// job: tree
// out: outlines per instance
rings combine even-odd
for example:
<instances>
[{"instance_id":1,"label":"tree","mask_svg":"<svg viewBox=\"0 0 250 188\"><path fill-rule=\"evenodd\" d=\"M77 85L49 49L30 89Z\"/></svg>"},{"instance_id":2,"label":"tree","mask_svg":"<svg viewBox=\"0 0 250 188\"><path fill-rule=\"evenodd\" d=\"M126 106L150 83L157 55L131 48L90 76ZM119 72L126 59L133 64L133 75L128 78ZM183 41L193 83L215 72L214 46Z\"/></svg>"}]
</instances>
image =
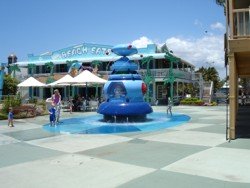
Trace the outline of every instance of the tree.
<instances>
[{"instance_id":1,"label":"tree","mask_svg":"<svg viewBox=\"0 0 250 188\"><path fill-rule=\"evenodd\" d=\"M175 76L173 72L173 63L178 63L180 60L180 58L178 58L173 55L169 52L166 52L165 59L170 61L170 65L168 78L167 76L163 79L164 83L165 86L168 82L170 85L170 97L171 105L173 105L173 85L175 80Z\"/></svg>"},{"instance_id":2,"label":"tree","mask_svg":"<svg viewBox=\"0 0 250 188\"><path fill-rule=\"evenodd\" d=\"M54 75L54 63L52 62L49 62L45 63L45 65L46 69L50 70L50 76L47 78L46 83L48 84L54 82L53 73Z\"/></svg>"},{"instance_id":3,"label":"tree","mask_svg":"<svg viewBox=\"0 0 250 188\"><path fill-rule=\"evenodd\" d=\"M4 78L3 83L4 81L3 86L3 95L15 95L17 91L18 80L15 78L13 78L9 75L5 75Z\"/></svg>"},{"instance_id":4,"label":"tree","mask_svg":"<svg viewBox=\"0 0 250 188\"><path fill-rule=\"evenodd\" d=\"M96 70L97 69L98 71L98 67L103 63L101 61L95 60L91 62L91 66L92 64Z\"/></svg>"},{"instance_id":5,"label":"tree","mask_svg":"<svg viewBox=\"0 0 250 188\"><path fill-rule=\"evenodd\" d=\"M98 67L99 67L101 63L102 65L102 62L97 60L95 60L91 62L91 66L92 65L96 68L93 68L97 71L96 72L98 71ZM94 84L95 90L96 91L95 94L95 98L99 97L98 96L98 89L99 85L98 84Z\"/></svg>"},{"instance_id":6,"label":"tree","mask_svg":"<svg viewBox=\"0 0 250 188\"><path fill-rule=\"evenodd\" d=\"M224 6L225 4L225 0L215 0L217 2L215 3L221 6Z\"/></svg>"},{"instance_id":7,"label":"tree","mask_svg":"<svg viewBox=\"0 0 250 188\"><path fill-rule=\"evenodd\" d=\"M218 73L216 69L214 68L216 67L210 67L206 68L202 67L200 68L195 72L198 72L202 74L203 80L209 82L209 81L213 81L214 85L214 87L215 91L222 87L222 82L220 82L219 74Z\"/></svg>"},{"instance_id":8,"label":"tree","mask_svg":"<svg viewBox=\"0 0 250 188\"><path fill-rule=\"evenodd\" d=\"M149 88L150 84L154 81L154 77L152 75L149 67L150 63L154 60L153 57L154 56L147 56L149 57L145 57L141 60L142 64L142 65L146 64L146 74L144 78L144 81L147 86L148 90L147 88L146 97L146 101L149 102L150 95L149 92Z\"/></svg>"},{"instance_id":9,"label":"tree","mask_svg":"<svg viewBox=\"0 0 250 188\"><path fill-rule=\"evenodd\" d=\"M35 64L31 63L32 64L28 64L28 69L30 72L31 76L33 76L34 72L34 70L36 66Z\"/></svg>"},{"instance_id":10,"label":"tree","mask_svg":"<svg viewBox=\"0 0 250 188\"><path fill-rule=\"evenodd\" d=\"M50 76L53 76L54 72L54 63L52 62L47 62L46 64L45 62L45 66L49 71L50 69Z\"/></svg>"},{"instance_id":11,"label":"tree","mask_svg":"<svg viewBox=\"0 0 250 188\"><path fill-rule=\"evenodd\" d=\"M16 72L21 72L21 71L18 65L17 64L13 64L15 65L10 66L10 73L14 72L13 73L13 77L15 78L16 76Z\"/></svg>"}]
</instances>

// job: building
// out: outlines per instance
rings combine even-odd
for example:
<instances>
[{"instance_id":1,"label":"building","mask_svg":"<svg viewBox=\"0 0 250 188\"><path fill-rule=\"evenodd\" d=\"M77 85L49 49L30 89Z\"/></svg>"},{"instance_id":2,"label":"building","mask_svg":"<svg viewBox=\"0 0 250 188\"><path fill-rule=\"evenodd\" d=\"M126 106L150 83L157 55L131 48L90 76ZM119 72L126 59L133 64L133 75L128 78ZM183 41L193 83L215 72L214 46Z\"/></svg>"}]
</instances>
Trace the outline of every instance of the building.
<instances>
[{"instance_id":1,"label":"building","mask_svg":"<svg viewBox=\"0 0 250 188\"><path fill-rule=\"evenodd\" d=\"M44 83L49 81L48 78L52 78L57 80L68 73L69 65L76 61L88 66L91 66L91 62L98 61L102 63L98 67L98 74L102 77L107 79L110 72L109 69L113 62L120 57L110 51L113 46L96 44L83 43L83 44L72 46L51 52L49 52L39 55L28 54L28 60L23 62L17 62L18 66L29 68L28 73ZM138 71L144 78L147 72L148 67L154 80L149 86L151 102L158 101L160 105L165 103L168 88L166 84L164 84L164 78L168 77L170 65L169 61L165 59L167 47L164 45L160 48L153 44L149 44L144 48L138 48L138 54L132 56L129 58L139 63L140 70ZM180 62L174 64L173 71L176 76L174 84L175 91L174 95L179 97L185 95L185 85L193 82L194 66L186 61L180 58ZM33 90L33 95L42 98L50 97L50 88L37 88ZM152 58L148 65L142 62L143 58L147 57L151 56ZM65 87L61 91L64 97L71 95ZM77 92L84 95L85 88L77 88ZM54 69L47 69L48 62L53 62L52 67ZM99 96L101 93L101 87L99 90Z\"/></svg>"},{"instance_id":2,"label":"building","mask_svg":"<svg viewBox=\"0 0 250 188\"><path fill-rule=\"evenodd\" d=\"M224 4L227 23L227 32L225 36L225 41L226 57L226 62L229 66L229 104L230 110L228 139L235 139L240 128L237 124L242 117L237 113L240 113L238 101L239 97L239 84L238 82L239 78L250 78L250 19L249 15L250 9L250 0L221 0L216 2L220 2ZM250 124L247 122L248 126Z\"/></svg>"}]
</instances>

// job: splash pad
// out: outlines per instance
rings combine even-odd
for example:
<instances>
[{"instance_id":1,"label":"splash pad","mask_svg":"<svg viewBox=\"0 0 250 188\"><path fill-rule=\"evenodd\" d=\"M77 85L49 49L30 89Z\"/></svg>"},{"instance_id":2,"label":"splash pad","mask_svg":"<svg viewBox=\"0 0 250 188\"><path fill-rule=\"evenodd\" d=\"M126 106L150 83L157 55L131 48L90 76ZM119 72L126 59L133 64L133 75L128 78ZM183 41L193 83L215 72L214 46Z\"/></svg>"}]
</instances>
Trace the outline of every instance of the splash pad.
<instances>
[{"instance_id":1,"label":"splash pad","mask_svg":"<svg viewBox=\"0 0 250 188\"><path fill-rule=\"evenodd\" d=\"M99 114L95 115L87 115L83 117L78 117L66 119L56 127L52 127L48 124L44 125L43 128L44 130L55 133L76 134L109 134L133 132L147 132L160 130L165 129L171 127L178 126L189 121L190 117L186 115L182 114L174 114L170 117L165 113L157 112L153 112L147 116L147 119L143 122L107 122L103 120L103 116Z\"/></svg>"}]
</instances>

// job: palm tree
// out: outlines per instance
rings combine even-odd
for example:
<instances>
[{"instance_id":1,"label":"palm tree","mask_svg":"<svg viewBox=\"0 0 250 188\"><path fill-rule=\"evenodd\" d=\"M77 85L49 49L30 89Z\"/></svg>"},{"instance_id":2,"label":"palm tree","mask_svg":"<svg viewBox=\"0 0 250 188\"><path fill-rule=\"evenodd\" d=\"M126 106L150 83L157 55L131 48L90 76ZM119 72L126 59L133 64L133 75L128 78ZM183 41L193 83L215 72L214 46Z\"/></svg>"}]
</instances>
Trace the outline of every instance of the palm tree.
<instances>
[{"instance_id":1,"label":"palm tree","mask_svg":"<svg viewBox=\"0 0 250 188\"><path fill-rule=\"evenodd\" d=\"M167 76L163 79L164 83L165 86L168 82L170 85L170 97L171 105L173 105L173 84L175 80L175 74L173 72L173 63L178 63L180 60L180 58L178 58L173 55L169 52L166 52L165 59L170 61L170 65L168 78Z\"/></svg>"},{"instance_id":2,"label":"palm tree","mask_svg":"<svg viewBox=\"0 0 250 188\"><path fill-rule=\"evenodd\" d=\"M98 71L98 67L102 64L102 62L97 60L95 60L91 62L91 66L92 64L97 71Z\"/></svg>"},{"instance_id":3,"label":"palm tree","mask_svg":"<svg viewBox=\"0 0 250 188\"><path fill-rule=\"evenodd\" d=\"M145 57L141 60L142 64L142 65L146 64L146 74L144 78L144 81L147 86L148 90L147 88L146 97L146 101L149 102L150 95L149 92L149 88L150 84L154 81L154 78L151 73L149 66L151 62L152 61L154 60L153 56L147 56L149 57Z\"/></svg>"},{"instance_id":4,"label":"palm tree","mask_svg":"<svg viewBox=\"0 0 250 188\"><path fill-rule=\"evenodd\" d=\"M34 70L36 66L35 64L31 63L32 64L28 64L28 68L30 71L31 76L33 76L34 72Z\"/></svg>"},{"instance_id":5,"label":"palm tree","mask_svg":"<svg viewBox=\"0 0 250 188\"><path fill-rule=\"evenodd\" d=\"M45 67L50 70L50 76L47 78L46 83L48 84L54 82L53 73L54 75L54 63L52 62L47 62L46 64L45 62Z\"/></svg>"},{"instance_id":6,"label":"palm tree","mask_svg":"<svg viewBox=\"0 0 250 188\"><path fill-rule=\"evenodd\" d=\"M45 67L50 70L50 76L53 76L54 72L54 63L52 62L47 62L46 64L45 62Z\"/></svg>"},{"instance_id":7,"label":"palm tree","mask_svg":"<svg viewBox=\"0 0 250 188\"><path fill-rule=\"evenodd\" d=\"M97 60L95 60L91 62L91 66L92 65L96 68L93 68L97 71L96 72L98 71L98 67L99 67L101 63L102 65L102 62ZM95 92L96 90L95 94L95 98L99 97L98 96L98 89L99 85L98 84L94 84L95 88Z\"/></svg>"},{"instance_id":8,"label":"palm tree","mask_svg":"<svg viewBox=\"0 0 250 188\"><path fill-rule=\"evenodd\" d=\"M17 64L13 64L15 65L10 66L10 72L12 73L13 71L13 76L15 79L16 75L16 72L21 72L21 71L18 65Z\"/></svg>"},{"instance_id":9,"label":"palm tree","mask_svg":"<svg viewBox=\"0 0 250 188\"><path fill-rule=\"evenodd\" d=\"M224 6L225 4L225 0L215 0L217 2L215 3L221 6Z\"/></svg>"},{"instance_id":10,"label":"palm tree","mask_svg":"<svg viewBox=\"0 0 250 188\"><path fill-rule=\"evenodd\" d=\"M214 67L210 67L206 68L203 67L199 68L199 70L195 71L201 73L204 80L205 81L209 82L213 81L214 85L214 89L216 90L220 88L222 86L220 81L218 72L217 71Z\"/></svg>"}]
</instances>

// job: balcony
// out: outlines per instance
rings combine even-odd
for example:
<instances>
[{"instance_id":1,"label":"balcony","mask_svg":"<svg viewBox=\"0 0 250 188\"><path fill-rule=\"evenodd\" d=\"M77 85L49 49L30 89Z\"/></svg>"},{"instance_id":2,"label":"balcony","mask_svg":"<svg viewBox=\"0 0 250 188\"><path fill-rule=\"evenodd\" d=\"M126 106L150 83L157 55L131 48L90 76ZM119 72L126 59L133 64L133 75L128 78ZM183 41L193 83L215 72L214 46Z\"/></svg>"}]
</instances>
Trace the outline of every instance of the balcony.
<instances>
[{"instance_id":1,"label":"balcony","mask_svg":"<svg viewBox=\"0 0 250 188\"><path fill-rule=\"evenodd\" d=\"M164 78L169 76L169 69L151 69L151 73L154 78L164 79ZM192 78L192 73L190 72L174 69L173 68L174 77L180 79L191 80ZM144 69L142 69L137 72L142 75L143 78L146 74L146 70Z\"/></svg>"},{"instance_id":2,"label":"balcony","mask_svg":"<svg viewBox=\"0 0 250 188\"><path fill-rule=\"evenodd\" d=\"M164 78L169 76L169 69L150 69L151 73L152 76L157 79L157 78L160 79L164 79ZM174 76L179 79L192 80L192 73L190 72L181 70L173 69ZM146 74L147 70L145 69L141 69L137 71L143 78ZM108 75L112 72L110 71L99 71L98 73L102 75Z\"/></svg>"},{"instance_id":3,"label":"balcony","mask_svg":"<svg viewBox=\"0 0 250 188\"><path fill-rule=\"evenodd\" d=\"M233 12L233 39L244 38L250 38L250 23L249 14L250 8L243 8L241 9L234 9Z\"/></svg>"}]
</instances>

